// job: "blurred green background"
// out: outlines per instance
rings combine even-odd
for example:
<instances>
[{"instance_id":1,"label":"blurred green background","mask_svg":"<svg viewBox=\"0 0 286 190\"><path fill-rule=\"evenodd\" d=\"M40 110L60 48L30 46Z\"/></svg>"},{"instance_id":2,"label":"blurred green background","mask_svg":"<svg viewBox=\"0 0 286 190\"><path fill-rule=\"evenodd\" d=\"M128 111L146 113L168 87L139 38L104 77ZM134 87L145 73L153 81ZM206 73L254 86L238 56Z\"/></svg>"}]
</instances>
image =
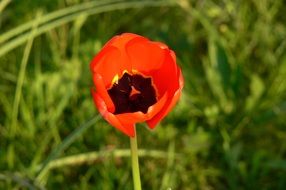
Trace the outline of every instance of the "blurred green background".
<instances>
[{"instance_id":1,"label":"blurred green background","mask_svg":"<svg viewBox=\"0 0 286 190\"><path fill-rule=\"evenodd\" d=\"M148 131L143 123L137 126L141 173L143 189L169 190L174 189L190 190L195 189L209 190L214 189L286 189L286 19L286 5L284 0L236 0L209 1L205 0L152 1L100 0L96 1L80 0L1 0L0 5L0 189L107 189L133 189L132 177L129 153L129 139L100 118L92 100L90 89L93 85L89 67L90 60L112 36L125 32L133 32L167 44L175 51L185 79L185 87L180 101L175 108L154 131Z\"/></svg>"}]
</instances>

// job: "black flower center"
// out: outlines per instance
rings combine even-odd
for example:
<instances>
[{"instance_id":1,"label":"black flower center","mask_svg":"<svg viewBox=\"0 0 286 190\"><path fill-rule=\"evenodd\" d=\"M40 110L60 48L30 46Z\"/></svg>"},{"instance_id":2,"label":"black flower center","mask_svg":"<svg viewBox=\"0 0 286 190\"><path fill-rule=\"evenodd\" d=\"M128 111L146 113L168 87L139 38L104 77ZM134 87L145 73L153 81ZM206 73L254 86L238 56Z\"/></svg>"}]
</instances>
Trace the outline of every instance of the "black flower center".
<instances>
[{"instance_id":1,"label":"black flower center","mask_svg":"<svg viewBox=\"0 0 286 190\"><path fill-rule=\"evenodd\" d=\"M108 95L109 94L115 106L115 110L114 114L127 113L140 111L146 114L149 107L156 103L156 92L152 84L152 80L148 77L146 78L138 74L131 75L125 72L122 77L116 82L112 86L108 91Z\"/></svg>"}]
</instances>

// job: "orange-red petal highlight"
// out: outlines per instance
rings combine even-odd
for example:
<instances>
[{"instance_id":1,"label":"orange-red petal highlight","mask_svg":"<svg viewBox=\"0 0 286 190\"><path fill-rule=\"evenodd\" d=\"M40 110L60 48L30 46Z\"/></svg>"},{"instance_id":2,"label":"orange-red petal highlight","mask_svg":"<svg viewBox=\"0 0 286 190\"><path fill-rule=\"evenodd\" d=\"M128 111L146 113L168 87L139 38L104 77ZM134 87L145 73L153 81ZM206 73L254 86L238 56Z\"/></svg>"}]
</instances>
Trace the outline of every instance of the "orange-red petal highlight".
<instances>
[{"instance_id":1,"label":"orange-red petal highlight","mask_svg":"<svg viewBox=\"0 0 286 190\"><path fill-rule=\"evenodd\" d=\"M161 66L165 58L165 50L156 44L151 43L145 39L139 38L135 38L129 42L126 47L127 54L129 55L130 61L132 65L132 69L135 70L139 71L144 74L149 74L147 73L154 70L158 70Z\"/></svg>"},{"instance_id":2,"label":"orange-red petal highlight","mask_svg":"<svg viewBox=\"0 0 286 190\"><path fill-rule=\"evenodd\" d=\"M99 110L99 111L106 121L108 121L111 125L115 127L126 134L127 135L133 137L135 134L134 126L130 125L123 125L118 119L115 115L109 112L108 111L104 101L103 100L97 93L93 93L94 101L96 105Z\"/></svg>"}]
</instances>

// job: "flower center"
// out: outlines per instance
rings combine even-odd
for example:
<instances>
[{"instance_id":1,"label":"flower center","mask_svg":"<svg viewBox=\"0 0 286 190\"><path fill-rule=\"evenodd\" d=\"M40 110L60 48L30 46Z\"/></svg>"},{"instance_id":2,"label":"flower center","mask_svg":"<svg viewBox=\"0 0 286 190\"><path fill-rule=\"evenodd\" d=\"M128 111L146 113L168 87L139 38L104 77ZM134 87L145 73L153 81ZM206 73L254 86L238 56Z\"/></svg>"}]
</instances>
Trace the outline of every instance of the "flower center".
<instances>
[{"instance_id":1,"label":"flower center","mask_svg":"<svg viewBox=\"0 0 286 190\"><path fill-rule=\"evenodd\" d=\"M131 75L125 72L122 77L117 81L114 82L112 86L108 91L109 96L110 96L115 106L115 110L114 114L127 113L140 111L144 113L147 113L149 107L157 102L156 97L156 93L155 89L152 84L152 81L150 77L144 77L138 74Z\"/></svg>"}]
</instances>

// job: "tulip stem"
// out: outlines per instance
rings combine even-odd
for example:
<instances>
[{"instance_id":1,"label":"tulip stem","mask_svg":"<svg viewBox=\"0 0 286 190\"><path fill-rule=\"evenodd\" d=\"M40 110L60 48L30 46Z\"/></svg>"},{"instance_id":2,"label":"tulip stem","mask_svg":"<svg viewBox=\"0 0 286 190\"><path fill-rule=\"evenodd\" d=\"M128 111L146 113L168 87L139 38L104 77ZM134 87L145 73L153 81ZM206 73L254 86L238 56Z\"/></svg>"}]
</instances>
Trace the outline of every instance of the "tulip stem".
<instances>
[{"instance_id":1,"label":"tulip stem","mask_svg":"<svg viewBox=\"0 0 286 190\"><path fill-rule=\"evenodd\" d=\"M131 153L132 169L133 176L134 190L141 190L141 184L140 175L139 166L138 155L137 140L136 131L134 137L130 137Z\"/></svg>"}]
</instances>

